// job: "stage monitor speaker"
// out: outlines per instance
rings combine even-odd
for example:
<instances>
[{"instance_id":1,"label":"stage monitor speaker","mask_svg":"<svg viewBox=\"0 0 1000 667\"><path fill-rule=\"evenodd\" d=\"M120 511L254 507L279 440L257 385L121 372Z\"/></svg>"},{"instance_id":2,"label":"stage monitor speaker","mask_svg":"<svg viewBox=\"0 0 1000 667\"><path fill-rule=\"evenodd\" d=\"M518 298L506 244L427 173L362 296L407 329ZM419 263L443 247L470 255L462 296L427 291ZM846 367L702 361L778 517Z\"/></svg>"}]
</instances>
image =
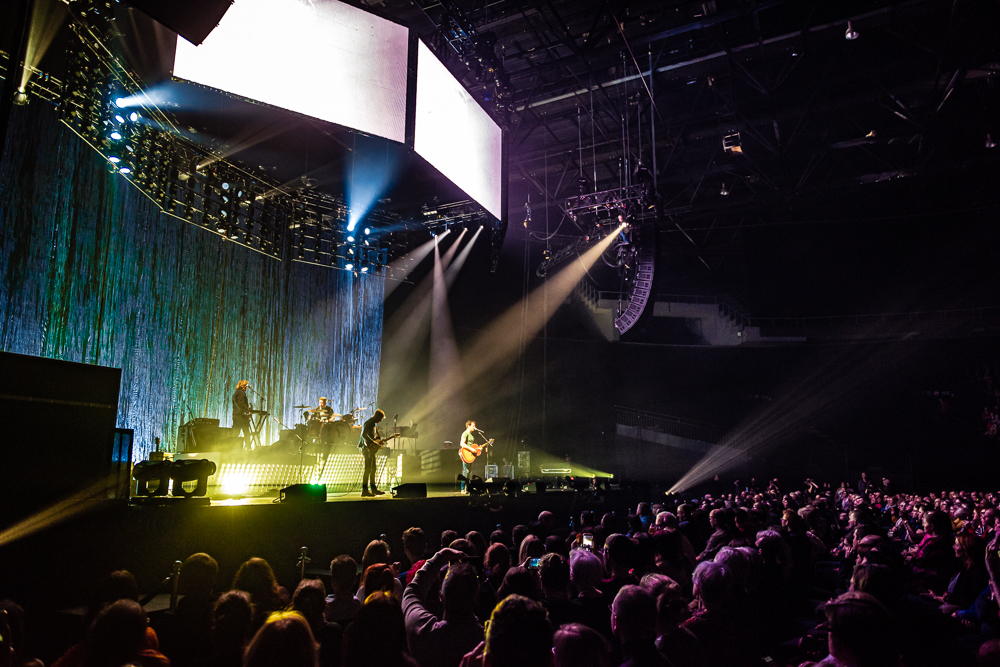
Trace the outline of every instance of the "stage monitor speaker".
<instances>
[{"instance_id":1,"label":"stage monitor speaker","mask_svg":"<svg viewBox=\"0 0 1000 667\"><path fill-rule=\"evenodd\" d=\"M542 481L532 481L526 485L523 489L525 493L545 493L547 489L547 483Z\"/></svg>"},{"instance_id":2,"label":"stage monitor speaker","mask_svg":"<svg viewBox=\"0 0 1000 667\"><path fill-rule=\"evenodd\" d=\"M396 498L427 498L427 487L426 483L405 483L392 488L392 495Z\"/></svg>"},{"instance_id":3,"label":"stage monitor speaker","mask_svg":"<svg viewBox=\"0 0 1000 667\"><path fill-rule=\"evenodd\" d=\"M326 486L322 484L295 484L280 490L279 495L279 501L283 503L321 503L326 501L327 497L327 493Z\"/></svg>"},{"instance_id":4,"label":"stage monitor speaker","mask_svg":"<svg viewBox=\"0 0 1000 667\"><path fill-rule=\"evenodd\" d=\"M233 0L128 0L130 4L174 32L183 37L196 46L200 45L211 32L220 22L233 3Z\"/></svg>"}]
</instances>

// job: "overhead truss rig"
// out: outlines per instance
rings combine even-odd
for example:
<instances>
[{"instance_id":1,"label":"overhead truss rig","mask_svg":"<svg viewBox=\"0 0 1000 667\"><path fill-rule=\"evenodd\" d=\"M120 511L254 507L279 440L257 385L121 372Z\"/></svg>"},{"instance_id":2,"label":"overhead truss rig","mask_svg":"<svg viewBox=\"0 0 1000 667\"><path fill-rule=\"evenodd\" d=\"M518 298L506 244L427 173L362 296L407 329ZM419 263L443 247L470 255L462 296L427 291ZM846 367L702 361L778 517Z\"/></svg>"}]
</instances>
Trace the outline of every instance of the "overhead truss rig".
<instances>
[{"instance_id":1,"label":"overhead truss rig","mask_svg":"<svg viewBox=\"0 0 1000 667\"><path fill-rule=\"evenodd\" d=\"M115 31L105 3L94 0L78 0L68 3L71 17L66 82L32 68L25 89L27 96L57 105L59 119L106 160L109 171L125 178L159 206L162 211L267 256L374 275L388 276L388 263L408 250L409 232L479 220L484 224L492 221L481 208L465 200L440 207L451 212L428 220L407 221L393 212L378 207L366 212L359 231L347 232L345 223L351 213L343 199L313 190L302 183L282 184L233 160L218 155L186 138L169 114L151 103L120 108L116 100L141 95L143 86L107 46ZM0 52L0 66L6 79L12 69L10 55ZM379 234L364 234L365 224ZM499 224L490 224L492 234L497 235Z\"/></svg>"}]
</instances>

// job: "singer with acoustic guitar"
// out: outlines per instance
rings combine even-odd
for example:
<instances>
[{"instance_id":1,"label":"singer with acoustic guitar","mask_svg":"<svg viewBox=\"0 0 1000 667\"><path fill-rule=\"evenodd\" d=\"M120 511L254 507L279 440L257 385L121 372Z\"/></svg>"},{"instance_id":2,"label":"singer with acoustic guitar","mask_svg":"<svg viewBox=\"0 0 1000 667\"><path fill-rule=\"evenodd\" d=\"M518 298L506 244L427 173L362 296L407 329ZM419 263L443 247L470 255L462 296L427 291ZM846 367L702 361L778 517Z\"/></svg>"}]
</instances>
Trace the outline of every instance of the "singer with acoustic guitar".
<instances>
[{"instance_id":1,"label":"singer with acoustic guitar","mask_svg":"<svg viewBox=\"0 0 1000 667\"><path fill-rule=\"evenodd\" d=\"M476 444L475 435L476 432L482 433L476 426L476 421L470 420L466 422L467 429L462 434L459 444L460 446L459 453L463 466L463 476L470 480L474 472L473 466L476 464L478 458L488 446L492 444L492 439L481 445ZM467 493L467 486L465 482L461 482L461 489L463 493ZM476 466L477 473L482 470L482 466Z\"/></svg>"}]
</instances>

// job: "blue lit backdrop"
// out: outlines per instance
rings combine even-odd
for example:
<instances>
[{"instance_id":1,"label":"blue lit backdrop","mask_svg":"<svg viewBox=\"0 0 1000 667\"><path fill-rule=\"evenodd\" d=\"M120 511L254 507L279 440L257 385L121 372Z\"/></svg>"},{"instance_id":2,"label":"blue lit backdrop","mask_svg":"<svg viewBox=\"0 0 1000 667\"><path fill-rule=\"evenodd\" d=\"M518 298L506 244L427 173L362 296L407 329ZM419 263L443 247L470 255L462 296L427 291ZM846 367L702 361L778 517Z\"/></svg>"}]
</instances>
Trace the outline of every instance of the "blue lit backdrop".
<instances>
[{"instance_id":1,"label":"blue lit backdrop","mask_svg":"<svg viewBox=\"0 0 1000 667\"><path fill-rule=\"evenodd\" d=\"M155 435L172 447L178 426L192 413L230 422L230 397L237 381L246 377L269 400L268 409L288 424L294 424L298 402L315 405L317 396L326 394L337 413L368 404L377 397L382 326L383 279L288 261L278 261L228 242L210 232L164 214L124 178L107 173L105 161L56 119L54 109L37 102L14 111L0 173L0 350L123 368L118 426L135 429L135 461L146 457ZM67 399L84 400L87 387L66 387Z\"/></svg>"}]
</instances>

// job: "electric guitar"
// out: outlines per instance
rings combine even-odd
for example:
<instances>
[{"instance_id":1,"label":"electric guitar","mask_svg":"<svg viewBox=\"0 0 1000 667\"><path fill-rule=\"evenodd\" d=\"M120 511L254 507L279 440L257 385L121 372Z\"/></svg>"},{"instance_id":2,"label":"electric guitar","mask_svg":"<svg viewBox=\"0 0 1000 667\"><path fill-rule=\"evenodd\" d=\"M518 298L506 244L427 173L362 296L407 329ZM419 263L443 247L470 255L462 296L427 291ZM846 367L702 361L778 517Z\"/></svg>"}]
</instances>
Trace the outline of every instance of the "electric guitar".
<instances>
[{"instance_id":1,"label":"electric guitar","mask_svg":"<svg viewBox=\"0 0 1000 667\"><path fill-rule=\"evenodd\" d=\"M398 434L394 434L384 438L376 438L371 442L366 442L365 445L372 453L376 452L384 446L393 439L400 436Z\"/></svg>"},{"instance_id":2,"label":"electric guitar","mask_svg":"<svg viewBox=\"0 0 1000 667\"><path fill-rule=\"evenodd\" d=\"M482 445L468 445L465 447L460 448L459 455L463 462L467 464L472 464L479 455L481 455L486 448L493 444L494 439L490 439ZM466 447L472 448L468 450Z\"/></svg>"}]
</instances>

